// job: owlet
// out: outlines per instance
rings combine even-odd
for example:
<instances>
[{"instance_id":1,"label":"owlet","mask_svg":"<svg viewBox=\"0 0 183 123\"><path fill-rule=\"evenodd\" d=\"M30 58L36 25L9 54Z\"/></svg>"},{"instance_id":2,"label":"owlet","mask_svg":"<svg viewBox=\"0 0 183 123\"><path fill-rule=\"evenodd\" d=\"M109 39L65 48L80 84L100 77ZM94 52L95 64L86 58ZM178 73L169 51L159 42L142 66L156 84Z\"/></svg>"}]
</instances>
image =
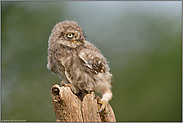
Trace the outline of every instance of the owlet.
<instances>
[{"instance_id":1,"label":"owlet","mask_svg":"<svg viewBox=\"0 0 183 123\"><path fill-rule=\"evenodd\" d=\"M47 68L52 71L53 74L57 74L66 84L72 84L75 88L75 92L76 94L80 92L80 91L101 93L100 94L102 95L102 99L97 103L103 104L102 105L99 112L103 110L107 113L107 106L109 99L110 101L112 97L111 86L111 81L112 75L109 71L110 69L108 65L108 63L106 59L94 45L87 41L86 41L82 31L82 28L74 21L64 21L55 25L49 38L48 45L48 61Z\"/></svg>"}]
</instances>

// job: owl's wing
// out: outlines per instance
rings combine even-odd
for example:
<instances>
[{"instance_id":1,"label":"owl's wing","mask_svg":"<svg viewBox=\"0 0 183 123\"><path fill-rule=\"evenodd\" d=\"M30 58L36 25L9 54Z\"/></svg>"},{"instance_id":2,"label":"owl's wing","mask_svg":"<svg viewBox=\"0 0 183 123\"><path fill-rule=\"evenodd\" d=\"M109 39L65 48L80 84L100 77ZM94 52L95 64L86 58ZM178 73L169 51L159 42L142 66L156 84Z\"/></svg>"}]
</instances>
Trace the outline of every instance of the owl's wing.
<instances>
[{"instance_id":1,"label":"owl's wing","mask_svg":"<svg viewBox=\"0 0 183 123\"><path fill-rule=\"evenodd\" d=\"M82 50L80 50L82 51L78 54L80 59L83 61L84 66L91 70L91 72L95 73L95 74L99 73L103 73L109 69L107 63L106 59L104 57L100 52L96 52L92 50L84 49Z\"/></svg>"}]
</instances>

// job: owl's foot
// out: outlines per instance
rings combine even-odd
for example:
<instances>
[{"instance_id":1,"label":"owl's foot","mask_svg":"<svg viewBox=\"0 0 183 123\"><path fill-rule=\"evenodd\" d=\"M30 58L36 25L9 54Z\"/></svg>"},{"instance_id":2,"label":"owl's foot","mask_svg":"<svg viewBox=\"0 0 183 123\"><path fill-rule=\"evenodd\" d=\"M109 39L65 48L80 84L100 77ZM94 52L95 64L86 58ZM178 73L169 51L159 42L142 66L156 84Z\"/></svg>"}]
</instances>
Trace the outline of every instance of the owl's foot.
<instances>
[{"instance_id":1,"label":"owl's foot","mask_svg":"<svg viewBox=\"0 0 183 123\"><path fill-rule=\"evenodd\" d=\"M60 85L65 87L69 87L74 94L78 93L77 92L75 87L73 87L75 86L71 84L67 84L63 81L61 81Z\"/></svg>"},{"instance_id":2,"label":"owl's foot","mask_svg":"<svg viewBox=\"0 0 183 123\"><path fill-rule=\"evenodd\" d=\"M103 105L99 108L101 109L96 113L99 113L103 111L105 117L106 116L107 116L108 113L107 102L106 100L101 100L98 96L93 99L97 99L97 103Z\"/></svg>"}]
</instances>

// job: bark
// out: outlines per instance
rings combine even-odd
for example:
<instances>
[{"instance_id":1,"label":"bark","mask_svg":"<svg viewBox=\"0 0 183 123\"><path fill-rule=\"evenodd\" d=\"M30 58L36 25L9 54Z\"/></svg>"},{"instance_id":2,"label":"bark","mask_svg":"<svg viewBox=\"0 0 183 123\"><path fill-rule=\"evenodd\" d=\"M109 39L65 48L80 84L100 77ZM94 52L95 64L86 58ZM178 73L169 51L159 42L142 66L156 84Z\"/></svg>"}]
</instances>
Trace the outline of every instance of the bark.
<instances>
[{"instance_id":1,"label":"bark","mask_svg":"<svg viewBox=\"0 0 183 123\"><path fill-rule=\"evenodd\" d=\"M116 122L115 116L110 104L108 104L108 108L109 112L107 116L104 116L103 112L97 113L99 110L101 106L102 105L98 104L96 99L94 99L95 97L94 91L89 94L84 94L84 96L82 98L77 96L71 91L69 87L61 86L63 87L61 87L57 84L53 86L51 90L52 99L52 103L56 117L56 121L59 122ZM82 93L81 95L83 95Z\"/></svg>"}]
</instances>

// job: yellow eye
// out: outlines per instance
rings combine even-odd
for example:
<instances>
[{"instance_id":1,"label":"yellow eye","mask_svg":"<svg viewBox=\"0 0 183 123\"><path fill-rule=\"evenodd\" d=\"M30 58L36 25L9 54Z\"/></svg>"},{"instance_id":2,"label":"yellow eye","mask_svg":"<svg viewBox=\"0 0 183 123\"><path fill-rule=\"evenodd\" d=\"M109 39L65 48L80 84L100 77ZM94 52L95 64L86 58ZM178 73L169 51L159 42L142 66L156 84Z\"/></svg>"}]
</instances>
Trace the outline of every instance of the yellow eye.
<instances>
[{"instance_id":1,"label":"yellow eye","mask_svg":"<svg viewBox=\"0 0 183 123\"><path fill-rule=\"evenodd\" d=\"M67 36L69 38L71 38L75 35L72 33L68 33Z\"/></svg>"}]
</instances>

